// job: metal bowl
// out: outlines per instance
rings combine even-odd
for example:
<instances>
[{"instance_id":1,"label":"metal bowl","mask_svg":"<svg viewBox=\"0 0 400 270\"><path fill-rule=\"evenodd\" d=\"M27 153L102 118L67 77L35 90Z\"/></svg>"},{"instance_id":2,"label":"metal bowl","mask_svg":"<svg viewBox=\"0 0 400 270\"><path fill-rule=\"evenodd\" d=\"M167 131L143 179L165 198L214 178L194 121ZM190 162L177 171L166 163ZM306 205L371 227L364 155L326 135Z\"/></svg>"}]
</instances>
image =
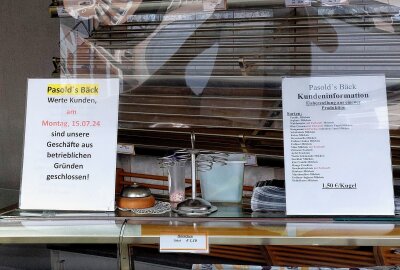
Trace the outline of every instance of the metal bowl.
<instances>
[{"instance_id":1,"label":"metal bowl","mask_svg":"<svg viewBox=\"0 0 400 270\"><path fill-rule=\"evenodd\" d=\"M120 195L125 198L143 198L148 197L152 195L150 189L146 187L141 186L136 183L133 183L133 185L126 187L123 188Z\"/></svg>"}]
</instances>

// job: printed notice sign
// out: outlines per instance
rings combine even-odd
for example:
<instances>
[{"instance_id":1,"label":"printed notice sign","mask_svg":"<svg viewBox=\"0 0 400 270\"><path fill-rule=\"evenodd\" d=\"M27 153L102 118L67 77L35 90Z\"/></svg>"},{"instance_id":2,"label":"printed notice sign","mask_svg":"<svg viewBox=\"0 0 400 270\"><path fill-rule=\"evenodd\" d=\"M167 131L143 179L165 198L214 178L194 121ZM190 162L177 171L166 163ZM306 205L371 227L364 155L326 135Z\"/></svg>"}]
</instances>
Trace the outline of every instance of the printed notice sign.
<instances>
[{"instance_id":1,"label":"printed notice sign","mask_svg":"<svg viewBox=\"0 0 400 270\"><path fill-rule=\"evenodd\" d=\"M208 234L183 234L179 235L161 234L160 237L160 252L189 253L209 253L209 249Z\"/></svg>"},{"instance_id":2,"label":"printed notice sign","mask_svg":"<svg viewBox=\"0 0 400 270\"><path fill-rule=\"evenodd\" d=\"M119 79L30 79L28 83L25 138L20 204L21 209L71 210L92 211L113 211L115 198L115 177L117 142Z\"/></svg>"},{"instance_id":3,"label":"printed notice sign","mask_svg":"<svg viewBox=\"0 0 400 270\"><path fill-rule=\"evenodd\" d=\"M393 187L385 76L346 76L337 77L284 78L282 87L283 103L284 145L287 215L394 215Z\"/></svg>"}]
</instances>

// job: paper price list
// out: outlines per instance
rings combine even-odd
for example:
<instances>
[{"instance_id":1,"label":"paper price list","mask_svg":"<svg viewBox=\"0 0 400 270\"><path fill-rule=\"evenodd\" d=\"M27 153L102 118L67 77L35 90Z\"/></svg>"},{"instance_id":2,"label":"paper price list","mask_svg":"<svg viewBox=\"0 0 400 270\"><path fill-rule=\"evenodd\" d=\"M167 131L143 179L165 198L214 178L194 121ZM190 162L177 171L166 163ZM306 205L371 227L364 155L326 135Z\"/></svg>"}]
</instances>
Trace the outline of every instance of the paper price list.
<instances>
[{"instance_id":1,"label":"paper price list","mask_svg":"<svg viewBox=\"0 0 400 270\"><path fill-rule=\"evenodd\" d=\"M317 134L323 130L330 130L335 125L331 122L314 121L310 116L304 116L299 113L288 113L290 120L290 145L291 149L292 181L318 181L324 179L322 171L332 169L328 166L321 165L326 154L324 153L325 146Z\"/></svg>"},{"instance_id":2,"label":"paper price list","mask_svg":"<svg viewBox=\"0 0 400 270\"><path fill-rule=\"evenodd\" d=\"M386 179L385 193L390 199L392 187L392 177L390 157L390 143L389 139L385 80L383 76L329 76L319 77L284 78L282 82L282 95L286 192L287 215L380 215L384 213L393 213L393 201L388 199L382 202L382 197L364 199L379 189L383 191L381 179Z\"/></svg>"},{"instance_id":3,"label":"paper price list","mask_svg":"<svg viewBox=\"0 0 400 270\"><path fill-rule=\"evenodd\" d=\"M313 120L310 115L309 117L299 113L289 113L290 121L290 145L291 149L292 181L318 181L325 180L324 173L331 169L331 166L326 165L325 159L329 158L326 149L327 142L323 140L321 134L322 132L341 131L350 130L353 125L341 123L336 123L332 121L323 121Z\"/></svg>"}]
</instances>

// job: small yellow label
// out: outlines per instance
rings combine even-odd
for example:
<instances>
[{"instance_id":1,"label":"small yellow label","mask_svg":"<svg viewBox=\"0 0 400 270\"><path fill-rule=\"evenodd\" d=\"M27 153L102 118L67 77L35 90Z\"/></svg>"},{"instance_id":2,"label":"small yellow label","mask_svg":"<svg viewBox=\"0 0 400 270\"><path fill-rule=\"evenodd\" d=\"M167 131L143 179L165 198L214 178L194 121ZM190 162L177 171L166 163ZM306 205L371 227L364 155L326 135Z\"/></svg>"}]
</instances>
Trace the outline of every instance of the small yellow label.
<instances>
[{"instance_id":1,"label":"small yellow label","mask_svg":"<svg viewBox=\"0 0 400 270\"><path fill-rule=\"evenodd\" d=\"M48 84L47 90L47 94L50 96L61 96L80 95L86 95L95 96L99 95L99 85L97 84Z\"/></svg>"}]
</instances>

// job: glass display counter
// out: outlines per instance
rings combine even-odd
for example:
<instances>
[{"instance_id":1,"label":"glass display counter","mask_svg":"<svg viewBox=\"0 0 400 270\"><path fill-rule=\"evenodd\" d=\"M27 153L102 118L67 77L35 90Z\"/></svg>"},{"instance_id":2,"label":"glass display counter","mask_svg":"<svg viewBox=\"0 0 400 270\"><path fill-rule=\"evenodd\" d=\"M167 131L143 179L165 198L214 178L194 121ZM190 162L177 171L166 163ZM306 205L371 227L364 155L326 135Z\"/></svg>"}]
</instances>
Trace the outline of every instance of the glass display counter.
<instances>
[{"instance_id":1,"label":"glass display counter","mask_svg":"<svg viewBox=\"0 0 400 270\"><path fill-rule=\"evenodd\" d=\"M77 6L71 1L54 0L51 8L52 14L60 17L60 59L53 59L60 78L119 78L121 83L118 143L135 145L135 153L156 156L170 154L178 149L194 147L194 134L196 149L206 151L239 152L257 155L260 165L283 169L282 76L337 76L385 74L387 91L392 162L394 166L394 177L398 180L399 156L398 93L400 64L399 37L399 7L396 1L350 1L350 5L328 6L313 2L311 7L287 8L283 1L254 1L228 0L226 10L206 10L201 1L83 1ZM253 213L241 205L215 203L219 210L206 217L183 217L171 212L159 215L139 215L123 211L90 213L86 212L27 211L17 210L19 190L0 190L0 244L112 244L118 246L118 258L121 270L132 268L131 253L138 246L151 245L157 249L162 233L206 233L210 244L220 246L243 246L245 254L247 246L348 246L400 246L400 217L302 217L288 218L283 212ZM157 182L149 185L167 188Z\"/></svg>"},{"instance_id":2,"label":"glass display counter","mask_svg":"<svg viewBox=\"0 0 400 270\"><path fill-rule=\"evenodd\" d=\"M98 212L94 213L84 212L26 211L11 209L4 205L0 221L0 244L90 244L113 244L118 246L118 259L121 269L133 269L132 256L136 248L140 248L144 245L152 245L153 249L158 249L161 234L190 234L203 233L209 236L209 244L214 248L224 246L228 247L237 246L249 247L258 246L272 247L277 246L318 246L322 247L343 246L353 247L358 246L395 246L400 244L400 225L398 217L390 218L301 218L288 218L280 213L251 215L238 206L230 204L218 204L219 211L207 217L181 217L174 213L168 213L161 215L129 215L125 212ZM12 196L15 201L17 196Z\"/></svg>"}]
</instances>

